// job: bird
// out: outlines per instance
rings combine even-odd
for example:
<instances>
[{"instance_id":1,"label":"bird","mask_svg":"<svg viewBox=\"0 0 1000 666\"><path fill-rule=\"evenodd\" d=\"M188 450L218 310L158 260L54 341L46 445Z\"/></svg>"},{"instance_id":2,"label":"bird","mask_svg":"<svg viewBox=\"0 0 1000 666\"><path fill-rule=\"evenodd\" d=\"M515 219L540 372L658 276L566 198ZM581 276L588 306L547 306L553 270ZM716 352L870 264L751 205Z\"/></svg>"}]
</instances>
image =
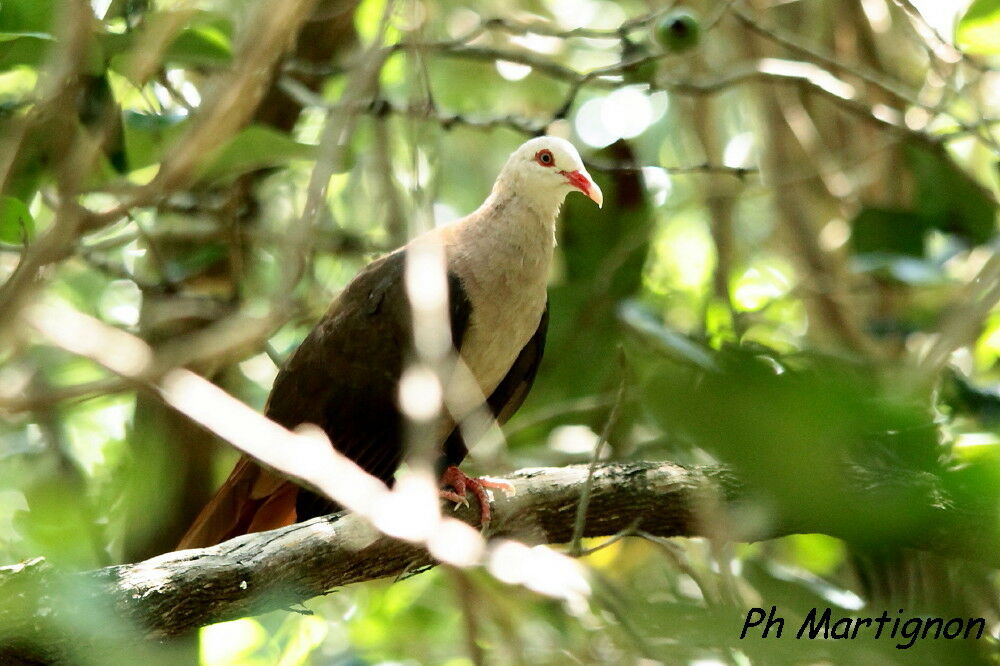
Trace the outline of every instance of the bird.
<instances>
[{"instance_id":1,"label":"bird","mask_svg":"<svg viewBox=\"0 0 1000 666\"><path fill-rule=\"evenodd\" d=\"M266 416L289 430L308 423L323 429L336 449L389 486L406 453L406 422L399 401L400 379L414 353L413 313L405 282L406 254L431 241L444 250L451 343L478 385L492 415L502 426L522 404L534 381L543 353L548 322L547 284L556 241L556 223L563 200L570 192L580 192L602 207L604 197L572 143L559 137L541 136L526 141L508 157L485 201L469 215L419 235L402 247L370 263L352 279L277 374L265 408ZM333 502L269 471L245 455L179 542L178 549L206 547L246 533L273 529L338 510ZM457 467L469 453L460 425L467 414L446 414L433 435L443 497L464 504L469 491L479 502L481 525L488 525L492 514L485 488L508 489L504 484L469 477Z\"/></svg>"}]
</instances>

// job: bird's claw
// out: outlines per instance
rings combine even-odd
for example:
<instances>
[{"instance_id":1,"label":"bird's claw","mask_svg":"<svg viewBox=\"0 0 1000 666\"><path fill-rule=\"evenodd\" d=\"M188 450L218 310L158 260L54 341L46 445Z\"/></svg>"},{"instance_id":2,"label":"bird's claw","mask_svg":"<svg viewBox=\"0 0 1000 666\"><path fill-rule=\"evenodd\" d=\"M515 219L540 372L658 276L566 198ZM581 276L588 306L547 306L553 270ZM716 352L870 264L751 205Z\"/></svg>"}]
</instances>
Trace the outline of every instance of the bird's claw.
<instances>
[{"instance_id":1,"label":"bird's claw","mask_svg":"<svg viewBox=\"0 0 1000 666\"><path fill-rule=\"evenodd\" d=\"M469 501L465 495L459 495L458 493L446 490L440 490L439 492L441 498L455 503L453 510L457 511L460 506L469 507Z\"/></svg>"},{"instance_id":2,"label":"bird's claw","mask_svg":"<svg viewBox=\"0 0 1000 666\"><path fill-rule=\"evenodd\" d=\"M508 494L513 494L514 489L510 484L494 481L469 477L456 466L449 466L442 475L441 484L454 488L454 492L446 490L440 490L441 497L456 503L455 510L461 505L468 507L469 503L465 492L470 491L476 498L480 506L480 514L481 524L484 528L490 523L491 517L490 499L486 491L487 488L500 490Z\"/></svg>"}]
</instances>

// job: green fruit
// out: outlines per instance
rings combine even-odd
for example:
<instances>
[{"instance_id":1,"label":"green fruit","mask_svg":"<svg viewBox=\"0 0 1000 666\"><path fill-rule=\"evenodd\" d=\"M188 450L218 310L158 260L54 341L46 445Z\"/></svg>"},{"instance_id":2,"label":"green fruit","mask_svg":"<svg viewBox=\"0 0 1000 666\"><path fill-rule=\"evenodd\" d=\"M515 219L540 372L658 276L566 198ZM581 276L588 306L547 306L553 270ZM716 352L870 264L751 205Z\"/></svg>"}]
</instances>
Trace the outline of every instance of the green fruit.
<instances>
[{"instance_id":1,"label":"green fruit","mask_svg":"<svg viewBox=\"0 0 1000 666\"><path fill-rule=\"evenodd\" d=\"M666 14L657 21L654 27L654 36L656 40L666 51L677 53L689 50L698 44L700 36L700 25L697 17L687 10L682 9Z\"/></svg>"}]
</instances>

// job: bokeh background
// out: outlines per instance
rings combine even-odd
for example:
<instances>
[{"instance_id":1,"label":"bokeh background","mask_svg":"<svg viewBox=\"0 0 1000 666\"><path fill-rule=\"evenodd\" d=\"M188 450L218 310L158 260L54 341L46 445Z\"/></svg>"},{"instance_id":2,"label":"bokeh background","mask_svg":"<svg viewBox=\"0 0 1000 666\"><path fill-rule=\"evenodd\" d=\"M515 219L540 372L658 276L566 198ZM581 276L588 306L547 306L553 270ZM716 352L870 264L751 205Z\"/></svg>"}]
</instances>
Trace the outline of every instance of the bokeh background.
<instances>
[{"instance_id":1,"label":"bokeh background","mask_svg":"<svg viewBox=\"0 0 1000 666\"><path fill-rule=\"evenodd\" d=\"M280 365L351 277L372 258L478 207L508 153L532 134L547 132L573 140L606 194L603 211L576 195L565 204L550 292L552 320L544 364L533 392L506 430L507 447L474 450L468 468L495 475L523 467L588 462L606 430L605 459L729 465L747 483L751 499L730 511L705 506L705 524L718 524L718 540L624 538L582 559L593 584L589 605L576 609L474 571L432 570L402 581L359 584L307 603L312 615L282 612L205 627L196 638L94 658L85 638L114 617L50 631L79 631L82 664L136 658L202 664L760 663L988 662L996 643L930 641L903 653L890 642L739 641L748 607L777 605L794 626L813 606L863 615L883 609L988 618L996 636L1000 465L1000 261L997 257L1000 0L751 0L668 2L585 0L434 1L4 0L0 16L0 566L40 555L67 572L135 561L168 551L234 463L236 452L134 383L77 353L70 319L38 323L38 305L69 308L140 337L155 349L158 372L186 365L259 410ZM795 525L802 534L755 543L740 542L740 528ZM954 524L934 513L941 506L962 509Z\"/></svg>"}]
</instances>

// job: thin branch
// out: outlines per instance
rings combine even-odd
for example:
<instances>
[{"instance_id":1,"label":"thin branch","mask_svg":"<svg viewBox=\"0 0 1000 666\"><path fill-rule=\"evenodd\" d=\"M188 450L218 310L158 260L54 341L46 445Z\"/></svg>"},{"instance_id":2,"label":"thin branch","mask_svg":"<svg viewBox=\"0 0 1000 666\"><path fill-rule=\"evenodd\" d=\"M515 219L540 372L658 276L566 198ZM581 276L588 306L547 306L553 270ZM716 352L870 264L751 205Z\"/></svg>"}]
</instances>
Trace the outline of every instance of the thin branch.
<instances>
[{"instance_id":1,"label":"thin branch","mask_svg":"<svg viewBox=\"0 0 1000 666\"><path fill-rule=\"evenodd\" d=\"M752 31L802 57L828 68L832 71L842 71L865 84L881 91L900 104L924 110L934 117L946 112L941 101L935 106L931 106L920 101L919 96L913 92L905 89L897 82L885 75L869 67L848 64L833 54L825 53L798 41L795 35L773 26L764 26L743 8L737 7L732 10L739 21ZM995 149L995 142L990 136L979 133L981 122L969 124L949 113L950 118L956 123L964 134L972 134Z\"/></svg>"},{"instance_id":2,"label":"thin branch","mask_svg":"<svg viewBox=\"0 0 1000 666\"><path fill-rule=\"evenodd\" d=\"M892 0L892 2L906 14L916 32L923 38L926 45L934 56L945 63L952 64L960 60L981 71L989 71L989 67L973 59L956 47L928 22L914 4L909 0Z\"/></svg>"},{"instance_id":3,"label":"thin branch","mask_svg":"<svg viewBox=\"0 0 1000 666\"><path fill-rule=\"evenodd\" d=\"M668 539L642 530L636 532L636 536L640 537L654 544L673 565L679 571L689 576L699 589L705 602L708 607L717 607L721 605L720 596L716 586L711 584L704 574L692 565L690 558L684 553L681 547Z\"/></svg>"},{"instance_id":4,"label":"thin branch","mask_svg":"<svg viewBox=\"0 0 1000 666\"><path fill-rule=\"evenodd\" d=\"M463 570L453 567L445 567L451 580L460 606L465 628L466 649L470 660L476 666L481 666L486 663L484 653L478 642L479 628L478 611L483 605L472 580Z\"/></svg>"},{"instance_id":5,"label":"thin branch","mask_svg":"<svg viewBox=\"0 0 1000 666\"><path fill-rule=\"evenodd\" d=\"M891 97L913 106L924 108L930 112L936 112L937 110L922 104L907 91L880 73L860 66L852 66L832 54L825 53L799 42L794 35L774 26L764 26L744 8L739 6L732 9L733 14L741 23L754 32L800 56L808 59L833 71L840 70L882 91Z\"/></svg>"},{"instance_id":6,"label":"thin branch","mask_svg":"<svg viewBox=\"0 0 1000 666\"><path fill-rule=\"evenodd\" d=\"M578 550L574 552L571 548L567 554L579 558L583 558L612 546L627 537L640 536L636 528L639 523L638 519L631 524L631 525L608 538L597 545L590 548Z\"/></svg>"},{"instance_id":7,"label":"thin branch","mask_svg":"<svg viewBox=\"0 0 1000 666\"><path fill-rule=\"evenodd\" d=\"M544 132L546 127L560 116L559 110L547 119L533 119L512 115L504 115L478 118L459 113L449 113L436 108L430 109L425 105L420 104L400 105L381 98L348 106L341 103L329 104L321 97L310 91L293 79L286 78L281 81L282 89L303 105L326 109L332 112L348 111L356 113L367 113L379 119L390 114L435 122L447 131L456 125L485 130L504 128L533 137ZM667 172L673 174L726 174L742 179L759 172L756 167L738 167L705 163L691 165L661 167ZM587 167L595 171L610 173L640 173L643 167L620 164L611 164L587 161Z\"/></svg>"},{"instance_id":8,"label":"thin branch","mask_svg":"<svg viewBox=\"0 0 1000 666\"><path fill-rule=\"evenodd\" d=\"M604 446L608 441L610 433L616 424L621 407L624 401L627 378L627 368L624 362L624 352L619 350L619 359L622 375L611 409L598 440L595 444L587 476L576 512L570 552L578 556L581 552L581 540L584 532L594 475Z\"/></svg>"},{"instance_id":9,"label":"thin branch","mask_svg":"<svg viewBox=\"0 0 1000 666\"><path fill-rule=\"evenodd\" d=\"M926 351L915 367L911 385L919 389L927 387L947 364L953 352L962 346L973 343L986 318L1000 301L1000 253L995 253L987 261L978 273L963 290L955 302L949 316L944 318L934 341Z\"/></svg>"},{"instance_id":10,"label":"thin branch","mask_svg":"<svg viewBox=\"0 0 1000 666\"><path fill-rule=\"evenodd\" d=\"M721 164L702 163L688 166L671 166L659 167L668 173L677 175L690 174L713 174L730 175L742 180L750 175L759 174L759 169L755 167L738 167ZM599 163L587 160L585 165L591 170L604 173L641 173L644 167Z\"/></svg>"},{"instance_id":11,"label":"thin branch","mask_svg":"<svg viewBox=\"0 0 1000 666\"><path fill-rule=\"evenodd\" d=\"M631 31L646 27L671 8L667 7L624 21L618 28L608 29L576 28L568 30L559 29L550 24L536 21L526 22L508 18L496 17L483 21L482 26L486 29L496 29L519 35L533 34L564 39L578 38L597 39L618 39Z\"/></svg>"}]
</instances>

